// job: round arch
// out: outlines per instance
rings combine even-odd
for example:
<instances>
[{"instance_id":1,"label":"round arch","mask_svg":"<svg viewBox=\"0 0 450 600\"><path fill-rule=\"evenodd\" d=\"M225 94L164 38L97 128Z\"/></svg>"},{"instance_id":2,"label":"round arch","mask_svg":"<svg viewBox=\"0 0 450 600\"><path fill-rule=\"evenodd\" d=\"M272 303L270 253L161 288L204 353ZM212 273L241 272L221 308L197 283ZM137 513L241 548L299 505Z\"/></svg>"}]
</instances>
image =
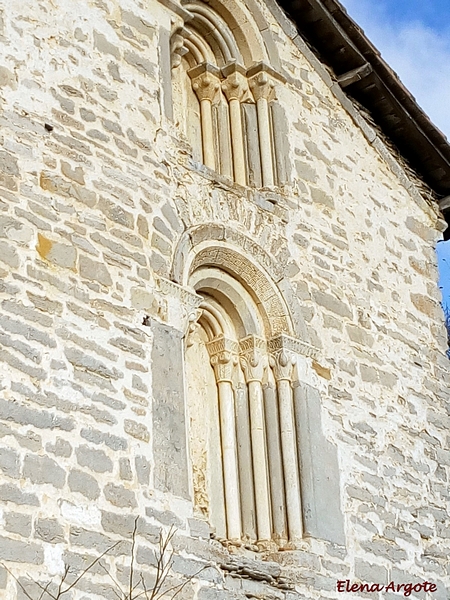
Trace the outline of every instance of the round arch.
<instances>
[{"instance_id":1,"label":"round arch","mask_svg":"<svg viewBox=\"0 0 450 600\"><path fill-rule=\"evenodd\" d=\"M181 237L176 247L171 276L174 281L180 285L202 289L195 272L210 268L227 274L246 290L257 307L264 324L265 335L269 338L282 333L296 337L308 343L310 340L298 301L290 283L284 276L282 267L271 258L261 247L248 237L227 226L211 224L205 224L188 229Z\"/></svg>"}]
</instances>

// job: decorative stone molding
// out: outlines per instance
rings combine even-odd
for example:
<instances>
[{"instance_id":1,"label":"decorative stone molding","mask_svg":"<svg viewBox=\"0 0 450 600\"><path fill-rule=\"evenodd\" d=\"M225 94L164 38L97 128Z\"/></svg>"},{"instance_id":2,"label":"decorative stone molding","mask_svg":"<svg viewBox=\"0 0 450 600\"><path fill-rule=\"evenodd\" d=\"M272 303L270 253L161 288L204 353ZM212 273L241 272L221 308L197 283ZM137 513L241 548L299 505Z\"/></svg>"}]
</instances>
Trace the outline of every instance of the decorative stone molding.
<instances>
[{"instance_id":1,"label":"decorative stone molding","mask_svg":"<svg viewBox=\"0 0 450 600\"><path fill-rule=\"evenodd\" d=\"M288 381L292 380L293 371L293 367L295 363L295 356L290 352L283 349L281 350L270 354L269 360L270 362L270 366L272 367L275 379L278 382L283 380Z\"/></svg>"},{"instance_id":2,"label":"decorative stone molding","mask_svg":"<svg viewBox=\"0 0 450 600\"><path fill-rule=\"evenodd\" d=\"M306 342L282 333L282 334L272 338L268 341L268 352L275 353L280 350L285 350L300 355L312 358L317 358L319 354L319 349Z\"/></svg>"},{"instance_id":3,"label":"decorative stone molding","mask_svg":"<svg viewBox=\"0 0 450 600\"><path fill-rule=\"evenodd\" d=\"M274 90L275 86L274 77L276 74L269 66L264 63L261 63L251 68L247 71L247 75L250 88L256 102L261 99L263 99L269 102L273 100L275 96Z\"/></svg>"},{"instance_id":4,"label":"decorative stone molding","mask_svg":"<svg viewBox=\"0 0 450 600\"><path fill-rule=\"evenodd\" d=\"M266 343L264 339L253 335L251 335L239 341L240 353L240 362L245 378L247 384L253 381L262 382L268 363L266 351Z\"/></svg>"},{"instance_id":5,"label":"decorative stone molding","mask_svg":"<svg viewBox=\"0 0 450 600\"><path fill-rule=\"evenodd\" d=\"M236 63L230 63L220 71L225 78L222 84L222 89L228 101L236 100L240 102L245 102L250 98L248 82L244 68Z\"/></svg>"},{"instance_id":6,"label":"decorative stone molding","mask_svg":"<svg viewBox=\"0 0 450 600\"><path fill-rule=\"evenodd\" d=\"M167 314L164 320L170 322L172 326L186 333L192 324L196 322L199 316L198 309L203 301L202 297L176 283L160 276L155 276L155 280L156 290L163 299L167 308L166 311Z\"/></svg>"},{"instance_id":7,"label":"decorative stone molding","mask_svg":"<svg viewBox=\"0 0 450 600\"><path fill-rule=\"evenodd\" d=\"M214 102L217 96L217 94L220 88L220 68L208 63L204 63L189 70L188 74L192 81L192 87L200 102L205 101Z\"/></svg>"},{"instance_id":8,"label":"decorative stone molding","mask_svg":"<svg viewBox=\"0 0 450 600\"><path fill-rule=\"evenodd\" d=\"M182 56L188 53L188 49L184 46L187 30L183 27L179 27L173 32L170 41L171 68L177 68L181 63Z\"/></svg>"},{"instance_id":9,"label":"decorative stone molding","mask_svg":"<svg viewBox=\"0 0 450 600\"><path fill-rule=\"evenodd\" d=\"M233 372L238 362L239 344L235 341L221 335L206 344L210 359L212 365L215 373L217 383L224 382L233 382Z\"/></svg>"}]
</instances>

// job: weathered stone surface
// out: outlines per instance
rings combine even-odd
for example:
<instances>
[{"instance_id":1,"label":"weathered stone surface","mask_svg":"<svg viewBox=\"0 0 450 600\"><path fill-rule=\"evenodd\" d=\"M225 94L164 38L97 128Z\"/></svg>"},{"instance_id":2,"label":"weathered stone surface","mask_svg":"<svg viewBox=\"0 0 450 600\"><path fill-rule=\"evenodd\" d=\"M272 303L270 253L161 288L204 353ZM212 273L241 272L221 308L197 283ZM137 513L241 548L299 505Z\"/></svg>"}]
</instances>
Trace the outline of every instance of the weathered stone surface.
<instances>
[{"instance_id":1,"label":"weathered stone surface","mask_svg":"<svg viewBox=\"0 0 450 600\"><path fill-rule=\"evenodd\" d=\"M26 455L24 459L23 468L23 476L30 479L31 482L35 484L50 484L57 488L62 488L64 485L66 477L66 472L52 459L45 456L41 457L32 455Z\"/></svg>"},{"instance_id":2,"label":"weathered stone surface","mask_svg":"<svg viewBox=\"0 0 450 600\"><path fill-rule=\"evenodd\" d=\"M322 427L320 394L315 388L299 382L294 388L294 396L295 416L297 427L297 436L305 531L311 535L341 545L345 545L345 538L343 514L340 502L340 476L336 448L324 436Z\"/></svg>"},{"instance_id":3,"label":"weathered stone surface","mask_svg":"<svg viewBox=\"0 0 450 600\"><path fill-rule=\"evenodd\" d=\"M103 285L108 286L112 285L112 280L110 275L107 269L104 264L98 262L91 259L86 256L80 256L79 264L79 268L81 277L97 282L101 283Z\"/></svg>"},{"instance_id":4,"label":"weathered stone surface","mask_svg":"<svg viewBox=\"0 0 450 600\"><path fill-rule=\"evenodd\" d=\"M0 240L0 260L4 263L13 268L19 267L20 261L19 255L16 248L12 247L10 243L6 242L7 241Z\"/></svg>"},{"instance_id":5,"label":"weathered stone surface","mask_svg":"<svg viewBox=\"0 0 450 600\"><path fill-rule=\"evenodd\" d=\"M2 484L0 487L0 499L5 502L11 502L20 505L39 506L39 501L37 496L33 493L26 493L21 491L21 489L11 484Z\"/></svg>"},{"instance_id":6,"label":"weathered stone surface","mask_svg":"<svg viewBox=\"0 0 450 600\"><path fill-rule=\"evenodd\" d=\"M36 249L41 257L58 266L71 269L74 269L77 257L77 250L72 246L53 241L39 233L38 236L38 242Z\"/></svg>"},{"instance_id":7,"label":"weathered stone surface","mask_svg":"<svg viewBox=\"0 0 450 600\"><path fill-rule=\"evenodd\" d=\"M108 41L106 37L102 34L94 30L94 44L95 48L101 52L113 55L116 59L120 59L120 51L116 45Z\"/></svg>"},{"instance_id":8,"label":"weathered stone surface","mask_svg":"<svg viewBox=\"0 0 450 600\"><path fill-rule=\"evenodd\" d=\"M65 537L63 528L59 522L55 519L37 519L35 525L35 538L41 539L45 542L50 543L59 543L64 541Z\"/></svg>"},{"instance_id":9,"label":"weathered stone surface","mask_svg":"<svg viewBox=\"0 0 450 600\"><path fill-rule=\"evenodd\" d=\"M32 527L32 519L30 515L25 514L17 512L7 512L4 516L4 525L6 530L12 533L17 534L23 537L27 538L30 536Z\"/></svg>"},{"instance_id":10,"label":"weathered stone surface","mask_svg":"<svg viewBox=\"0 0 450 600\"><path fill-rule=\"evenodd\" d=\"M144 424L135 422L135 421L129 419L125 419L124 424L124 431L133 437L144 442L148 442L150 439L150 432Z\"/></svg>"},{"instance_id":11,"label":"weathered stone surface","mask_svg":"<svg viewBox=\"0 0 450 600\"><path fill-rule=\"evenodd\" d=\"M135 456L135 464L136 472L138 480L141 485L149 485L150 468L150 464L148 460L143 456Z\"/></svg>"},{"instance_id":12,"label":"weathered stone surface","mask_svg":"<svg viewBox=\"0 0 450 600\"><path fill-rule=\"evenodd\" d=\"M0 448L0 470L5 474L13 478L18 478L20 471L20 465L19 456L17 452L11 449L5 448Z\"/></svg>"},{"instance_id":13,"label":"weathered stone surface","mask_svg":"<svg viewBox=\"0 0 450 600\"><path fill-rule=\"evenodd\" d=\"M178 367L180 363L182 351L180 332L152 320L153 339L152 358L153 371L156 376L153 382L153 448L156 462L154 475L156 487L163 491L168 491L184 497L188 497L188 486L186 476L186 468L187 462L185 422L183 400L183 376Z\"/></svg>"},{"instance_id":14,"label":"weathered stone surface","mask_svg":"<svg viewBox=\"0 0 450 600\"><path fill-rule=\"evenodd\" d=\"M33 543L20 541L6 538L7 537L0 537L0 560L23 563L38 564L42 564L43 560L43 552L41 547Z\"/></svg>"},{"instance_id":15,"label":"weathered stone surface","mask_svg":"<svg viewBox=\"0 0 450 600\"><path fill-rule=\"evenodd\" d=\"M87 498L93 500L99 497L100 493L100 488L95 478L84 472L73 468L69 474L68 479L68 484L71 491L80 493Z\"/></svg>"},{"instance_id":16,"label":"weathered stone surface","mask_svg":"<svg viewBox=\"0 0 450 600\"><path fill-rule=\"evenodd\" d=\"M330 294L318 291L312 293L315 300L319 305L336 314L341 317L345 317L351 319L352 316L352 312L349 306L341 300L330 295Z\"/></svg>"},{"instance_id":17,"label":"weathered stone surface","mask_svg":"<svg viewBox=\"0 0 450 600\"><path fill-rule=\"evenodd\" d=\"M122 486L110 483L105 486L104 491L105 498L112 504L115 506L125 508L132 508L136 507L136 501L134 493L130 490Z\"/></svg>"},{"instance_id":18,"label":"weathered stone surface","mask_svg":"<svg viewBox=\"0 0 450 600\"><path fill-rule=\"evenodd\" d=\"M111 472L113 468L113 464L110 458L105 453L103 450L96 449L83 445L76 449L75 453L77 461L80 466L89 468L92 471L100 473Z\"/></svg>"}]
</instances>

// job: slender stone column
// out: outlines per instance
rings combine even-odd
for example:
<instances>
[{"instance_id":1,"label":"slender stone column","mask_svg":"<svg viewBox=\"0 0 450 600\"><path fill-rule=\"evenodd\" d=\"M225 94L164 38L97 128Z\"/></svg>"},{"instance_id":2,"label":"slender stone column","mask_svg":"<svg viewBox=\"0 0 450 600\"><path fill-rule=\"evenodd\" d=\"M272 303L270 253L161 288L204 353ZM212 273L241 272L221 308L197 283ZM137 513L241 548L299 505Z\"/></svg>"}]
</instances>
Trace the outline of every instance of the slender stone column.
<instances>
[{"instance_id":1,"label":"slender stone column","mask_svg":"<svg viewBox=\"0 0 450 600\"><path fill-rule=\"evenodd\" d=\"M244 74L245 70L235 63L232 63L221 70L226 79L222 84L222 89L229 103L230 115L230 124L233 156L234 178L237 184L246 185L247 181L246 174L243 129L241 110L241 103L248 92L248 83Z\"/></svg>"},{"instance_id":2,"label":"slender stone column","mask_svg":"<svg viewBox=\"0 0 450 600\"><path fill-rule=\"evenodd\" d=\"M216 66L204 63L189 70L188 73L192 81L192 87L198 98L200 103L202 136L203 156L203 161L206 166L212 169L216 169L216 162L214 144L214 136L212 112L212 104L216 97L217 93L220 88L220 82L219 77L220 71Z\"/></svg>"},{"instance_id":3,"label":"slender stone column","mask_svg":"<svg viewBox=\"0 0 450 600\"><path fill-rule=\"evenodd\" d=\"M237 457L235 408L232 381L233 371L238 363L238 343L221 335L207 344L209 355L215 374L218 388L222 452L224 475L227 529L228 539L241 539L241 527Z\"/></svg>"},{"instance_id":4,"label":"slender stone column","mask_svg":"<svg viewBox=\"0 0 450 600\"><path fill-rule=\"evenodd\" d=\"M240 360L248 388L250 413L251 436L257 523L258 541L271 540L271 522L269 492L267 455L265 437L262 383L264 372L267 367L266 344L264 340L252 335L240 340Z\"/></svg>"},{"instance_id":5,"label":"slender stone column","mask_svg":"<svg viewBox=\"0 0 450 600\"><path fill-rule=\"evenodd\" d=\"M279 415L276 391L276 386L271 369L268 369L266 381L263 385L264 408L266 425L268 458L270 481L270 488L272 508L273 534L276 541L282 544L286 542L288 538L286 520L285 492L280 434Z\"/></svg>"},{"instance_id":6,"label":"slender stone column","mask_svg":"<svg viewBox=\"0 0 450 600\"><path fill-rule=\"evenodd\" d=\"M295 424L293 406L293 394L291 384L294 360L294 355L283 347L283 339L282 336L270 341L271 351L270 360L277 386L279 409L281 442L283 461L287 516L290 542L301 539L303 532L300 489L295 432Z\"/></svg>"},{"instance_id":7,"label":"slender stone column","mask_svg":"<svg viewBox=\"0 0 450 600\"><path fill-rule=\"evenodd\" d=\"M258 125L263 184L263 186L274 186L273 154L271 130L269 115L269 107L268 103L273 95L274 83L270 76L263 70L258 71L249 80L249 84L255 100L257 108Z\"/></svg>"},{"instance_id":8,"label":"slender stone column","mask_svg":"<svg viewBox=\"0 0 450 600\"><path fill-rule=\"evenodd\" d=\"M239 479L240 489L242 492L240 499L241 507L242 531L244 539L254 542L257 538L255 499L250 428L250 420L248 400L248 390L245 381L240 381L235 385L234 390L236 405L236 424L238 456Z\"/></svg>"}]
</instances>

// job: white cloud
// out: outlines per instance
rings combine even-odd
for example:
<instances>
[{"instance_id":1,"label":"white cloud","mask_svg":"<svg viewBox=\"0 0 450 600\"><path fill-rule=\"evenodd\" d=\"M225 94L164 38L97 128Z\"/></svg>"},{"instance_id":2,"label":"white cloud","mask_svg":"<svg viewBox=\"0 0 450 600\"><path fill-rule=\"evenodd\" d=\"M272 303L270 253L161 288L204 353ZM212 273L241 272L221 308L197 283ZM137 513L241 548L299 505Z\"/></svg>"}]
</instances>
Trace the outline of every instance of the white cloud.
<instances>
[{"instance_id":1,"label":"white cloud","mask_svg":"<svg viewBox=\"0 0 450 600\"><path fill-rule=\"evenodd\" d=\"M369 38L380 51L383 57L398 75L402 81L415 97L418 103L430 117L434 123L438 127L450 138L450 36L432 29L419 22L392 22L377 0L343 0L344 5L354 20L362 27Z\"/></svg>"}]
</instances>

